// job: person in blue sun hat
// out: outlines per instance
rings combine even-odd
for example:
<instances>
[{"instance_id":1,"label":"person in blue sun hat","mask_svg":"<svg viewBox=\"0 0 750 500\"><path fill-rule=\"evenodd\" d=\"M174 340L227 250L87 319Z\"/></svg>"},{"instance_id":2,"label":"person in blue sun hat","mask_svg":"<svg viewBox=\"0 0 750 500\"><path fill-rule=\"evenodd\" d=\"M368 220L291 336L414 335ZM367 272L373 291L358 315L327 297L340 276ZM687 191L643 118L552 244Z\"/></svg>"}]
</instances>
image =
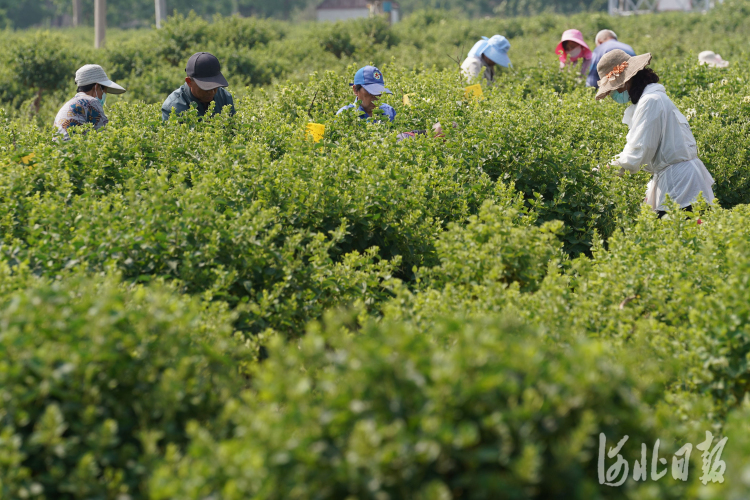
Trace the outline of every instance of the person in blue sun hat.
<instances>
[{"instance_id":1,"label":"person in blue sun hat","mask_svg":"<svg viewBox=\"0 0 750 500\"><path fill-rule=\"evenodd\" d=\"M357 102L359 101L358 111L362 112L359 118L364 119L371 118L376 107L380 109L383 113L391 122L395 119L396 111L393 107L387 104L383 104L377 106L377 101L383 93L393 94L390 90L386 88L382 72L377 68L373 66L365 66L357 71L354 78L354 82L350 84L356 97L355 102L343 107L337 111L337 115L347 110L357 107Z\"/></svg>"},{"instance_id":2,"label":"person in blue sun hat","mask_svg":"<svg viewBox=\"0 0 750 500\"><path fill-rule=\"evenodd\" d=\"M468 83L476 83L477 78L482 75L487 82L488 86L492 86L498 73L495 66L506 67L513 67L507 53L511 46L509 41L502 35L496 35L490 38L484 37L473 46L461 66L462 72Z\"/></svg>"}]
</instances>

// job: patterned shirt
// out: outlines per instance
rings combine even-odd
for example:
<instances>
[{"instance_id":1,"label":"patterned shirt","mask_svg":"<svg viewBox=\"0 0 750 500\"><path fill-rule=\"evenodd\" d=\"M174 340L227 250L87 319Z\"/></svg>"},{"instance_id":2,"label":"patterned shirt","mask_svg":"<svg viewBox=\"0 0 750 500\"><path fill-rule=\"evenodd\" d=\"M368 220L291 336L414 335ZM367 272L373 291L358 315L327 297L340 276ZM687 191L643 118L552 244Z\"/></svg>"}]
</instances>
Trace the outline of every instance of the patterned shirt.
<instances>
[{"instance_id":1,"label":"patterned shirt","mask_svg":"<svg viewBox=\"0 0 750 500\"><path fill-rule=\"evenodd\" d=\"M68 130L71 127L88 123L92 123L95 129L99 129L105 126L108 122L101 103L97 98L90 96L82 92L78 92L74 98L64 104L56 116L54 124L58 131L66 140L69 139Z\"/></svg>"},{"instance_id":2,"label":"patterned shirt","mask_svg":"<svg viewBox=\"0 0 750 500\"><path fill-rule=\"evenodd\" d=\"M379 106L378 109L382 110L383 114L392 122L393 122L397 113L395 109L389 105L384 103ZM350 104L339 109L336 114L338 115L342 113L347 110L357 107L356 104ZM360 105L357 110L363 113L360 116L361 119L366 119L371 118L367 114L363 107Z\"/></svg>"}]
</instances>

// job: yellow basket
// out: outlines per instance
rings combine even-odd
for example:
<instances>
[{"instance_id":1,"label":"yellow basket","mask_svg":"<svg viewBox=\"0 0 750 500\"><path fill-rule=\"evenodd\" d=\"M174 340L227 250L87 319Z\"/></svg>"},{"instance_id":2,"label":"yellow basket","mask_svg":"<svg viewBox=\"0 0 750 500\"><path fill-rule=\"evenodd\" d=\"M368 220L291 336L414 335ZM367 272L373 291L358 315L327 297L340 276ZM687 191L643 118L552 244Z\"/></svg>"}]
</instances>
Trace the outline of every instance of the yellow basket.
<instances>
[{"instance_id":1,"label":"yellow basket","mask_svg":"<svg viewBox=\"0 0 750 500\"><path fill-rule=\"evenodd\" d=\"M479 99L483 97L483 92L482 88L480 84L475 84L465 88L465 92L464 96L475 100Z\"/></svg>"},{"instance_id":2,"label":"yellow basket","mask_svg":"<svg viewBox=\"0 0 750 500\"><path fill-rule=\"evenodd\" d=\"M312 138L315 143L319 142L323 138L325 131L325 125L311 122L307 124L306 129L307 135Z\"/></svg>"}]
</instances>

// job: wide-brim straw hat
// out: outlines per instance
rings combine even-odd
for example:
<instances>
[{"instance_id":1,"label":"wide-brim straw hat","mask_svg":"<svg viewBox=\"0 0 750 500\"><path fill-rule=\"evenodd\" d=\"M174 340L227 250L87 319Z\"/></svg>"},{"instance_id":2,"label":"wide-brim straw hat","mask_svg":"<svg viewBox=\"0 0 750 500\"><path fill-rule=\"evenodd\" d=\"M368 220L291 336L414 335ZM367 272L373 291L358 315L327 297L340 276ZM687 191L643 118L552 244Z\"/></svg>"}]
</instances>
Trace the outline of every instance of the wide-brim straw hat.
<instances>
[{"instance_id":1,"label":"wide-brim straw hat","mask_svg":"<svg viewBox=\"0 0 750 500\"><path fill-rule=\"evenodd\" d=\"M597 68L600 79L598 83L599 89L596 95L596 100L600 100L606 97L613 91L621 87L640 71L650 64L652 57L650 53L636 56L631 56L620 49L616 49L605 54L599 62Z\"/></svg>"},{"instance_id":2,"label":"wide-brim straw hat","mask_svg":"<svg viewBox=\"0 0 750 500\"><path fill-rule=\"evenodd\" d=\"M76 83L79 87L97 83L106 88L108 93L113 94L121 94L127 91L123 87L110 80L101 66L92 64L87 64L77 70L75 79Z\"/></svg>"}]
</instances>

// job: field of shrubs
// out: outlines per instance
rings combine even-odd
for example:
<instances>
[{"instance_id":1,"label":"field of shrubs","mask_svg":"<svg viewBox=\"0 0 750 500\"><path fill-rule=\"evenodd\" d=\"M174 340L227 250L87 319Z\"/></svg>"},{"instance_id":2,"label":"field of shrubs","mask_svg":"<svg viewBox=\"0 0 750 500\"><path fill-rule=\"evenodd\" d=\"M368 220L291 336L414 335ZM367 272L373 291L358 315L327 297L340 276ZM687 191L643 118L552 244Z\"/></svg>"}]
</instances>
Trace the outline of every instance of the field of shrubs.
<instances>
[{"instance_id":1,"label":"field of shrubs","mask_svg":"<svg viewBox=\"0 0 750 500\"><path fill-rule=\"evenodd\" d=\"M595 15L468 20L437 11L418 12L393 27L370 20L324 25L294 25L258 19L175 17L161 30L111 31L104 51L90 49L90 30L2 32L0 88L0 498L84 500L251 499L746 499L750 494L750 269L750 1L728 0L708 14L669 14L619 19ZM654 69L691 125L703 160L716 182L717 206L659 219L642 204L648 174L620 176L603 166L625 145L624 108L609 99L598 103L573 73L558 70L554 47L564 28L580 28L590 43L599 29L612 28L639 52L652 51ZM222 61L238 111L200 120L194 113L162 123L159 103L184 80L184 62L196 50L212 50ZM107 100L108 127L56 142L51 124L56 111L74 92L73 73L84 63L100 63L129 93ZM508 35L514 67L478 102L466 97L456 62L480 35ZM399 111L394 123L367 123L337 109L353 100L348 84L358 66L377 63L394 95L383 98ZM696 53L712 49L733 63L724 70L698 66ZM429 128L442 122L446 137L421 136L397 143L398 132ZM308 121L326 125L324 140L315 143L304 134Z\"/></svg>"}]
</instances>

